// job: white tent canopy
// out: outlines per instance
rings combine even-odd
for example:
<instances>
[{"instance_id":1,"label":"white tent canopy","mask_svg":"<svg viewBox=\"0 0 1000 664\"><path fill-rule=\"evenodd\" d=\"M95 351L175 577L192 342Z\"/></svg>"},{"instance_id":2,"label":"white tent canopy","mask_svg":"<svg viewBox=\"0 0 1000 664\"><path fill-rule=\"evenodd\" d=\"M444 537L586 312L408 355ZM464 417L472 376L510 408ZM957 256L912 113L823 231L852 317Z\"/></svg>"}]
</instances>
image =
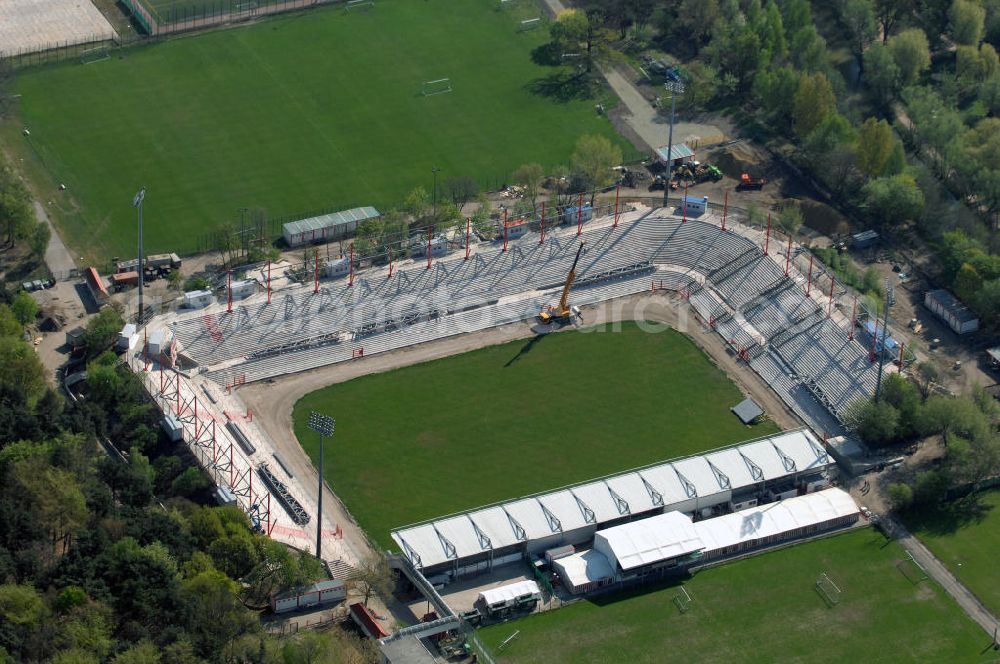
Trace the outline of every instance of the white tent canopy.
<instances>
[{"instance_id":1,"label":"white tent canopy","mask_svg":"<svg viewBox=\"0 0 1000 664\"><path fill-rule=\"evenodd\" d=\"M690 518L679 512L669 512L663 514L632 522L597 532L595 536L594 549L605 555L613 569L616 564L624 571L663 560L667 560L702 550L705 546Z\"/></svg>"},{"instance_id":2,"label":"white tent canopy","mask_svg":"<svg viewBox=\"0 0 1000 664\"><path fill-rule=\"evenodd\" d=\"M510 602L522 596L529 595L537 599L541 599L541 594L540 589L536 582L531 580L527 580L510 584L486 590L480 592L478 598L488 606L502 605Z\"/></svg>"}]
</instances>

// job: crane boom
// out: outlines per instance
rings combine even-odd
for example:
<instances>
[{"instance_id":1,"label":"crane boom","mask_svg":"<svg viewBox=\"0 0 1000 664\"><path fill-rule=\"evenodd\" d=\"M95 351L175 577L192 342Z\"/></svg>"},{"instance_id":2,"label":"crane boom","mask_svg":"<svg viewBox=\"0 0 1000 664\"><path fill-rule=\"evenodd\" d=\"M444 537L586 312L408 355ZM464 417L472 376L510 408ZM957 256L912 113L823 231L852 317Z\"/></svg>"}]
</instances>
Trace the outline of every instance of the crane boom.
<instances>
[{"instance_id":1,"label":"crane boom","mask_svg":"<svg viewBox=\"0 0 1000 664\"><path fill-rule=\"evenodd\" d=\"M567 276L560 298L558 311L562 314L568 311L567 302L568 304L568 296L576 276L576 268L584 247L585 243L581 242L577 253L571 268Z\"/></svg>"}]
</instances>

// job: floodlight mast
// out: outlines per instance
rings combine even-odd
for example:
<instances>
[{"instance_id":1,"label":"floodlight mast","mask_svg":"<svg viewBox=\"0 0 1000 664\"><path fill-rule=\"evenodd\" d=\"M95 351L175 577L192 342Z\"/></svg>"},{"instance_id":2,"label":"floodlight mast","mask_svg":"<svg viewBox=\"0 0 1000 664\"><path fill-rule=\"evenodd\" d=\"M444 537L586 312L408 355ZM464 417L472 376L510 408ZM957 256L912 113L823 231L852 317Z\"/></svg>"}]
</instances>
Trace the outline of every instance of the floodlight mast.
<instances>
[{"instance_id":1,"label":"floodlight mast","mask_svg":"<svg viewBox=\"0 0 1000 664\"><path fill-rule=\"evenodd\" d=\"M669 74L670 80L665 85L666 89L671 92L671 108L668 137L667 162L667 179L665 183L663 202L665 208L669 205L668 200L673 177L672 158L672 139L675 117L675 100L677 94L684 94L685 88L683 83L675 71Z\"/></svg>"},{"instance_id":2,"label":"floodlight mast","mask_svg":"<svg viewBox=\"0 0 1000 664\"><path fill-rule=\"evenodd\" d=\"M135 194L133 201L133 207L137 208L138 212L138 263L137 267L138 275L138 300L137 325L140 329L143 324L143 300L144 278L143 241L143 227L142 206L146 191L145 187L141 187L139 191Z\"/></svg>"},{"instance_id":3,"label":"floodlight mast","mask_svg":"<svg viewBox=\"0 0 1000 664\"><path fill-rule=\"evenodd\" d=\"M320 435L320 451L318 469L318 502L316 548L316 558L321 560L323 494L324 480L324 455L325 437L332 436L335 430L335 420L331 417L316 411L311 411L309 416L308 427Z\"/></svg>"}]
</instances>

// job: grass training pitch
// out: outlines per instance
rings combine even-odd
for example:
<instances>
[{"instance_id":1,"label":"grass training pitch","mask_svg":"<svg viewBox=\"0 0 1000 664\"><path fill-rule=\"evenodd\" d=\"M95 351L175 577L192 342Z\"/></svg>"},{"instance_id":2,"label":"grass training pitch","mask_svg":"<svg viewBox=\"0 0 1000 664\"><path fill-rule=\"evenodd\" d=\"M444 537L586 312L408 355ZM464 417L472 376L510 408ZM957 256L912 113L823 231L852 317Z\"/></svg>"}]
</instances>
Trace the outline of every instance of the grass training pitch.
<instances>
[{"instance_id":1,"label":"grass training pitch","mask_svg":"<svg viewBox=\"0 0 1000 664\"><path fill-rule=\"evenodd\" d=\"M326 452L326 478L363 528L381 545L392 546L389 529L423 520L769 434L778 430L771 421L747 428L728 409L743 398L736 386L688 338L664 325L647 324L658 333L644 332L637 323L623 323L621 332L567 332L518 341L333 385L303 397L294 408L295 433L315 463L318 458L318 437L305 426L309 412L314 409L337 418L336 436Z\"/></svg>"},{"instance_id":2,"label":"grass training pitch","mask_svg":"<svg viewBox=\"0 0 1000 664\"><path fill-rule=\"evenodd\" d=\"M693 598L688 611L682 615L671 600L678 588L658 586L583 601L560 609L482 629L479 636L493 650L517 629L521 634L498 654L503 664L637 662L657 663L671 660L667 652L691 662L987 662L993 659L988 636L961 612L958 606L931 581L913 584L894 567L903 550L873 529L864 529L700 571L683 584ZM843 591L839 604L829 607L816 589L815 580L824 571Z\"/></svg>"},{"instance_id":3,"label":"grass training pitch","mask_svg":"<svg viewBox=\"0 0 1000 664\"><path fill-rule=\"evenodd\" d=\"M139 186L146 185L144 240L147 253L197 250L197 236L238 217L239 207L263 207L272 218L323 208L374 205L381 209L397 206L416 185L432 192L432 167L438 167L439 196L447 177L469 175L492 188L523 162L537 161L548 167L567 162L581 134L600 134L622 143L607 118L596 113L590 93L579 90L571 68L537 65L531 53L549 40L546 29L518 34L519 11L498 10L495 0L380 0L372 12L348 13L336 6L115 52L111 59L85 66L71 63L20 73L10 92L21 95L18 117L0 126L0 138L45 194L66 242L91 261L134 255L136 215L130 203ZM450 77L454 92L422 97L423 82Z\"/></svg>"},{"instance_id":4,"label":"grass training pitch","mask_svg":"<svg viewBox=\"0 0 1000 664\"><path fill-rule=\"evenodd\" d=\"M939 510L932 511L925 509L920 513L906 515L906 525L963 584L967 586L994 615L1000 614L1000 586L996 556L1000 546L1000 490L995 490L944 503Z\"/></svg>"}]
</instances>

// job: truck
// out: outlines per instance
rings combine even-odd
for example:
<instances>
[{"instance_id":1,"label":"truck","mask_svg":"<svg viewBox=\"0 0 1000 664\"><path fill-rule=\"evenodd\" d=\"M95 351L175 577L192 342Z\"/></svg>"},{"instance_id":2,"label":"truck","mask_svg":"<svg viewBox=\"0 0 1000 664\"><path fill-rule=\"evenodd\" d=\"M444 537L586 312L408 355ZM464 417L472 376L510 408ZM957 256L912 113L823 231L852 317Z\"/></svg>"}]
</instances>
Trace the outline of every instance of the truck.
<instances>
[{"instance_id":1,"label":"truck","mask_svg":"<svg viewBox=\"0 0 1000 664\"><path fill-rule=\"evenodd\" d=\"M748 173L741 173L740 182L737 186L737 190L761 190L768 181L766 177L756 177L752 176Z\"/></svg>"}]
</instances>

